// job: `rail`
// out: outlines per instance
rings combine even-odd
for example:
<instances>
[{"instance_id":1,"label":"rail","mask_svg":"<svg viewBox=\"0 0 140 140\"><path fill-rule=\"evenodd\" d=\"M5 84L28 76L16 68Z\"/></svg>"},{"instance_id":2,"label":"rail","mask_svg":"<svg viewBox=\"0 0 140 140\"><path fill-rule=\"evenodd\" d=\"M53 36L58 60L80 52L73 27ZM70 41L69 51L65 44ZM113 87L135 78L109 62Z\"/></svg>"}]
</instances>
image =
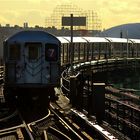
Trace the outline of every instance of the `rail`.
<instances>
[{"instance_id":1,"label":"rail","mask_svg":"<svg viewBox=\"0 0 140 140\"><path fill-rule=\"evenodd\" d=\"M58 105L60 104L54 103L52 105L51 103L51 108L54 113L52 114L56 115L58 121L60 118L60 122L62 122L64 126L68 129L69 129L68 134L69 136L70 134L70 138L77 139L81 139L79 140L85 139L83 140L89 139L91 140L95 138L99 139L110 140L116 140L118 139L106 130L102 128L94 122L94 120L91 121L86 115L73 108L71 108L68 112L68 109L62 109L61 106ZM73 132L72 133L72 134L69 133ZM68 117L67 115L68 113ZM72 117L69 117L70 116Z\"/></svg>"},{"instance_id":2,"label":"rail","mask_svg":"<svg viewBox=\"0 0 140 140\"><path fill-rule=\"evenodd\" d=\"M94 129L95 132L93 133L97 133L101 135L102 137L102 139L111 140L118 140L118 138L117 138L112 134L110 133L99 125L93 121L89 119L86 115L81 112L78 111L74 109L71 109L71 111L81 119L83 120Z\"/></svg>"}]
</instances>

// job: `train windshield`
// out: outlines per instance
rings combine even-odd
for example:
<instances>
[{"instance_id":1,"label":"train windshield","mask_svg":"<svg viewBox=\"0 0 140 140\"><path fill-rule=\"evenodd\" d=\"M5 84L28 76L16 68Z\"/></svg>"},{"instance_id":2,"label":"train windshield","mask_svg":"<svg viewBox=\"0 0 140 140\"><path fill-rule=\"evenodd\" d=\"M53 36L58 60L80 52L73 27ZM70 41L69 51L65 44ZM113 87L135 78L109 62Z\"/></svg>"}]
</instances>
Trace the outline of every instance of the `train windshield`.
<instances>
[{"instance_id":1,"label":"train windshield","mask_svg":"<svg viewBox=\"0 0 140 140\"><path fill-rule=\"evenodd\" d=\"M57 61L58 59L58 46L55 44L46 44L45 47L45 57L46 61Z\"/></svg>"},{"instance_id":2,"label":"train windshield","mask_svg":"<svg viewBox=\"0 0 140 140\"><path fill-rule=\"evenodd\" d=\"M20 58L20 45L18 44L11 44L9 47L9 59L12 60L19 60Z\"/></svg>"},{"instance_id":3,"label":"train windshield","mask_svg":"<svg viewBox=\"0 0 140 140\"><path fill-rule=\"evenodd\" d=\"M41 43L26 43L26 45L25 45L28 49L28 57L29 61L37 60L39 57L39 51L42 45Z\"/></svg>"}]
</instances>

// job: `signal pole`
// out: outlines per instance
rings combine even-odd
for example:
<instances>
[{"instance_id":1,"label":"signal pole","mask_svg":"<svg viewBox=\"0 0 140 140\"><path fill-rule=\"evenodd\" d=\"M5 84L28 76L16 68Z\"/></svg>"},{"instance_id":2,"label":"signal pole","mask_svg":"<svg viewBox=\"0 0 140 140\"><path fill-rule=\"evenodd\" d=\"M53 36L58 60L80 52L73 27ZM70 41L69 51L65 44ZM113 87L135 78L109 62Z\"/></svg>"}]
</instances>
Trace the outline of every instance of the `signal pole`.
<instances>
[{"instance_id":1,"label":"signal pole","mask_svg":"<svg viewBox=\"0 0 140 140\"><path fill-rule=\"evenodd\" d=\"M71 66L71 72L73 75L73 58L74 54L73 41L73 14L71 14L71 21L70 19L71 23L71 26L70 24L71 30L71 37L70 50L71 54L70 52L71 56L71 59L70 57L71 61L70 60L71 64L70 62Z\"/></svg>"},{"instance_id":2,"label":"signal pole","mask_svg":"<svg viewBox=\"0 0 140 140\"><path fill-rule=\"evenodd\" d=\"M86 17L73 17L73 14L70 14L70 17L62 17L62 26L70 26L71 32L70 39L71 37L70 44L70 49L69 47L70 55L71 55L70 58L70 62L71 74L73 74L73 67L74 53L73 38L73 26L86 26Z\"/></svg>"}]
</instances>

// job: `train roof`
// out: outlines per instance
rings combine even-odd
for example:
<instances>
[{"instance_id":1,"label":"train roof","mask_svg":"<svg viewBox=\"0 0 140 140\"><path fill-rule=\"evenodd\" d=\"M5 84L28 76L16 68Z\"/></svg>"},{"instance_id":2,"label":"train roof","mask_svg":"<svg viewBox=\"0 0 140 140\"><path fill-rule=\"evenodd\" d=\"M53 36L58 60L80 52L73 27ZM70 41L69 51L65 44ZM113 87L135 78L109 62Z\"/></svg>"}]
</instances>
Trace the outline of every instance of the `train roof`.
<instances>
[{"instance_id":1,"label":"train roof","mask_svg":"<svg viewBox=\"0 0 140 140\"><path fill-rule=\"evenodd\" d=\"M85 43L89 42L90 43L97 43L101 42L99 43L106 42L111 42L114 43L112 42L117 43L128 43L126 42L131 43L140 43L140 40L138 39L133 39L119 38L104 37L73 37L73 43L79 43L77 42L81 43L79 42ZM66 36L60 36L62 37L57 37L58 40L62 43L70 43L71 41L71 37L69 36L70 37Z\"/></svg>"},{"instance_id":2,"label":"train roof","mask_svg":"<svg viewBox=\"0 0 140 140\"><path fill-rule=\"evenodd\" d=\"M96 42L94 43L99 42L107 42L109 41L102 37L83 37L84 39L91 43L92 43Z\"/></svg>"},{"instance_id":3,"label":"train roof","mask_svg":"<svg viewBox=\"0 0 140 140\"><path fill-rule=\"evenodd\" d=\"M134 43L138 43L139 44L140 43L140 39L129 39Z\"/></svg>"},{"instance_id":4,"label":"train roof","mask_svg":"<svg viewBox=\"0 0 140 140\"><path fill-rule=\"evenodd\" d=\"M129 39L123 38L116 38L106 37L106 38L109 42L120 43L127 43L128 40L128 43L132 43Z\"/></svg>"},{"instance_id":5,"label":"train roof","mask_svg":"<svg viewBox=\"0 0 140 140\"><path fill-rule=\"evenodd\" d=\"M51 34L48 33L44 31L36 31L30 30L32 31L21 31L13 35L5 40L7 42L18 42L16 43L20 42L24 42L22 43L27 42L41 42L52 43L57 44L61 42L56 38L56 37Z\"/></svg>"},{"instance_id":6,"label":"train roof","mask_svg":"<svg viewBox=\"0 0 140 140\"><path fill-rule=\"evenodd\" d=\"M57 37L61 43L69 43L69 41L63 37Z\"/></svg>"},{"instance_id":7,"label":"train roof","mask_svg":"<svg viewBox=\"0 0 140 140\"><path fill-rule=\"evenodd\" d=\"M83 42L87 43L87 41L81 37L73 37L73 43L79 43L77 42L81 43L79 42L85 43ZM71 42L71 37L63 37L70 42Z\"/></svg>"},{"instance_id":8,"label":"train roof","mask_svg":"<svg viewBox=\"0 0 140 140\"><path fill-rule=\"evenodd\" d=\"M89 43L98 42L110 42L104 38L98 37L73 37L73 43L76 43L80 42L84 43L91 42ZM57 37L60 41L62 43L67 43L71 42L71 37L65 36L61 36L63 37Z\"/></svg>"}]
</instances>

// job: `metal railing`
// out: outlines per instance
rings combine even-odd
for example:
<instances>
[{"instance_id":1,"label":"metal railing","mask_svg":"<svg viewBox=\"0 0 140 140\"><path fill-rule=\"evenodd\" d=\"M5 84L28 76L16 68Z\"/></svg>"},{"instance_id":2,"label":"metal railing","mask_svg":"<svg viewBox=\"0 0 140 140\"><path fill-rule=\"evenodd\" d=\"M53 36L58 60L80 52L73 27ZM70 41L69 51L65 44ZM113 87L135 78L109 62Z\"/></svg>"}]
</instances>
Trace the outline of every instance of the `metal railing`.
<instances>
[{"instance_id":1,"label":"metal railing","mask_svg":"<svg viewBox=\"0 0 140 140\"><path fill-rule=\"evenodd\" d=\"M140 67L140 58L119 58L115 59L109 59L97 60L86 62L85 62L74 64L73 69L74 67L74 71L78 71L76 72L83 70L89 69L93 71L94 73L98 72L109 71L115 70L117 67L117 69L130 68L136 68ZM71 73L70 68L67 68L67 69L63 71L61 75L62 79L62 82L61 87L64 94L68 95L70 91L70 79Z\"/></svg>"},{"instance_id":2,"label":"metal railing","mask_svg":"<svg viewBox=\"0 0 140 140\"><path fill-rule=\"evenodd\" d=\"M69 95L70 89L70 80L68 74L68 69L67 69L63 71L61 75L62 79L61 80L61 88L63 92L65 95Z\"/></svg>"},{"instance_id":3,"label":"metal railing","mask_svg":"<svg viewBox=\"0 0 140 140\"><path fill-rule=\"evenodd\" d=\"M5 66L0 66L0 83L1 83L3 79L4 67Z\"/></svg>"}]
</instances>

